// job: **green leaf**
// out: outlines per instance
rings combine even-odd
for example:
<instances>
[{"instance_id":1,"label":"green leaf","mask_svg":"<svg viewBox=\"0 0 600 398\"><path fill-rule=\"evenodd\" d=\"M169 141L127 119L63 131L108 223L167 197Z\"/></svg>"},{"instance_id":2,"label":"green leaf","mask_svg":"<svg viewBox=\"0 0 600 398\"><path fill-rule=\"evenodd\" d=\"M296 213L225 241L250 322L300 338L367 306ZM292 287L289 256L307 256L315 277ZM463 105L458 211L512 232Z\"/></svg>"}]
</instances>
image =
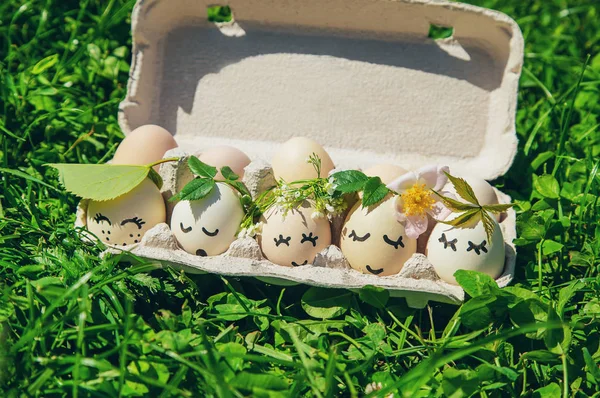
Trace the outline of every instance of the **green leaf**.
<instances>
[{"instance_id":1,"label":"green leaf","mask_svg":"<svg viewBox=\"0 0 600 398\"><path fill-rule=\"evenodd\" d=\"M547 151L539 154L534 159L531 163L531 166L534 171L538 169L541 165L556 155L553 151Z\"/></svg>"},{"instance_id":2,"label":"green leaf","mask_svg":"<svg viewBox=\"0 0 600 398\"><path fill-rule=\"evenodd\" d=\"M155 168L150 168L149 175L148 173L148 178L153 181L158 188L159 189L161 189L163 185L163 181L162 178L157 171L153 169Z\"/></svg>"},{"instance_id":3,"label":"green leaf","mask_svg":"<svg viewBox=\"0 0 600 398\"><path fill-rule=\"evenodd\" d=\"M217 175L217 168L206 164L201 161L195 156L191 156L188 160L188 166L193 174L200 177L213 178Z\"/></svg>"},{"instance_id":4,"label":"green leaf","mask_svg":"<svg viewBox=\"0 0 600 398\"><path fill-rule=\"evenodd\" d=\"M596 385L600 384L600 371L597 364L594 360L590 354L589 350L584 346L582 349L584 361L586 365L588 371L593 378L592 382Z\"/></svg>"},{"instance_id":5,"label":"green leaf","mask_svg":"<svg viewBox=\"0 0 600 398\"><path fill-rule=\"evenodd\" d=\"M229 383L230 385L243 391L252 392L257 388L262 390L281 391L287 390L289 386L283 378L272 374L262 373L252 373L244 371L237 374Z\"/></svg>"},{"instance_id":6,"label":"green leaf","mask_svg":"<svg viewBox=\"0 0 600 398\"><path fill-rule=\"evenodd\" d=\"M113 199L129 192L143 182L150 172L150 167L146 166L98 164L49 164L47 165L58 170L61 182L67 191L83 198L98 201L104 201Z\"/></svg>"},{"instance_id":7,"label":"green leaf","mask_svg":"<svg viewBox=\"0 0 600 398\"><path fill-rule=\"evenodd\" d=\"M558 242L556 242L552 240L545 240L542 245L542 251L543 255L549 255L558 252L562 249L564 245Z\"/></svg>"},{"instance_id":8,"label":"green leaf","mask_svg":"<svg viewBox=\"0 0 600 398\"><path fill-rule=\"evenodd\" d=\"M226 183L235 189L244 197L250 197L251 199L251 195L245 184L241 182L237 181L233 181L229 180L230 181L226 181Z\"/></svg>"},{"instance_id":9,"label":"green leaf","mask_svg":"<svg viewBox=\"0 0 600 398\"><path fill-rule=\"evenodd\" d=\"M335 172L331 177L335 186L335 190L344 193L351 193L359 191L363 189L366 183L370 178L360 171L354 170L344 170L346 171Z\"/></svg>"},{"instance_id":10,"label":"green leaf","mask_svg":"<svg viewBox=\"0 0 600 398\"><path fill-rule=\"evenodd\" d=\"M221 173L225 179L229 180L234 181L239 179L239 176L233 172L233 171L229 166L225 166L221 168Z\"/></svg>"},{"instance_id":11,"label":"green leaf","mask_svg":"<svg viewBox=\"0 0 600 398\"><path fill-rule=\"evenodd\" d=\"M526 360L524 359L540 362L545 364L556 363L560 362L560 361L557 355L549 351L543 350L536 350L527 352L521 356L521 360Z\"/></svg>"},{"instance_id":12,"label":"green leaf","mask_svg":"<svg viewBox=\"0 0 600 398\"><path fill-rule=\"evenodd\" d=\"M438 192L434 191L437 196L441 199L445 206L449 208L451 211L455 212L468 211L474 209L479 209L472 204L468 204L448 197L442 195Z\"/></svg>"},{"instance_id":13,"label":"green leaf","mask_svg":"<svg viewBox=\"0 0 600 398\"><path fill-rule=\"evenodd\" d=\"M497 299L496 295L486 294L473 298L465 303L460 309L460 317L463 324L467 327L474 330L479 330L488 326L495 321L495 317L493 312L493 308L496 303Z\"/></svg>"},{"instance_id":14,"label":"green leaf","mask_svg":"<svg viewBox=\"0 0 600 398\"><path fill-rule=\"evenodd\" d=\"M325 319L333 318L344 314L350 306L352 293L346 290L338 289L329 289L325 288L311 287L302 295L301 305L308 315L314 318Z\"/></svg>"},{"instance_id":15,"label":"green leaf","mask_svg":"<svg viewBox=\"0 0 600 398\"><path fill-rule=\"evenodd\" d=\"M474 370L466 369L459 370L455 368L448 368L443 373L442 387L445 397L457 398L462 397L469 397L476 392L479 386L479 381L477 373Z\"/></svg>"},{"instance_id":16,"label":"green leaf","mask_svg":"<svg viewBox=\"0 0 600 398\"><path fill-rule=\"evenodd\" d=\"M487 211L482 210L481 212L482 218L482 220L486 234L488 242L491 242L496 223L495 221L490 215Z\"/></svg>"},{"instance_id":17,"label":"green leaf","mask_svg":"<svg viewBox=\"0 0 600 398\"><path fill-rule=\"evenodd\" d=\"M539 241L543 239L545 235L546 231L545 222L543 218L537 215L534 215L528 219L518 223L517 225L520 230L519 237L530 241Z\"/></svg>"},{"instance_id":18,"label":"green leaf","mask_svg":"<svg viewBox=\"0 0 600 398\"><path fill-rule=\"evenodd\" d=\"M384 309L389 299L389 292L385 289L377 287L371 285L367 285L360 289L359 294L359 298L364 302L376 308L380 309Z\"/></svg>"},{"instance_id":19,"label":"green leaf","mask_svg":"<svg viewBox=\"0 0 600 398\"><path fill-rule=\"evenodd\" d=\"M467 294L474 298L486 294L493 294L499 291L499 288L495 280L488 275L483 273L469 270L458 270L453 274L457 282Z\"/></svg>"},{"instance_id":20,"label":"green leaf","mask_svg":"<svg viewBox=\"0 0 600 398\"><path fill-rule=\"evenodd\" d=\"M42 73L48 69L52 67L58 62L59 58L58 54L54 54L45 58L36 63L32 69L32 74L37 75L41 74Z\"/></svg>"},{"instance_id":21,"label":"green leaf","mask_svg":"<svg viewBox=\"0 0 600 398\"><path fill-rule=\"evenodd\" d=\"M565 338L564 328L553 328L545 330L544 342L548 350L556 354L563 354L564 352L562 344ZM548 310L548 322L552 322L561 321L558 315L551 305Z\"/></svg>"},{"instance_id":22,"label":"green leaf","mask_svg":"<svg viewBox=\"0 0 600 398\"><path fill-rule=\"evenodd\" d=\"M553 382L546 386L538 389L534 391L532 397L535 398L561 398L562 392L560 386L556 383Z\"/></svg>"},{"instance_id":23,"label":"green leaf","mask_svg":"<svg viewBox=\"0 0 600 398\"><path fill-rule=\"evenodd\" d=\"M558 199L560 192L560 187L558 182L554 176L546 174L539 177L534 176L533 184L536 191L545 197L553 199Z\"/></svg>"},{"instance_id":24,"label":"green leaf","mask_svg":"<svg viewBox=\"0 0 600 398\"><path fill-rule=\"evenodd\" d=\"M443 221L439 219L439 222L459 228L463 227L470 224L473 221L477 219L477 217L481 217L481 208L473 208L469 210L452 219Z\"/></svg>"},{"instance_id":25,"label":"green leaf","mask_svg":"<svg viewBox=\"0 0 600 398\"><path fill-rule=\"evenodd\" d=\"M450 175L449 173L445 172L446 175L450 181L453 185L458 195L468 202L475 205L479 206L479 203L473 190L470 186L464 179Z\"/></svg>"},{"instance_id":26,"label":"green leaf","mask_svg":"<svg viewBox=\"0 0 600 398\"><path fill-rule=\"evenodd\" d=\"M367 207L375 204L379 202L384 199L389 192L389 190L386 185L382 183L380 177L370 177L366 182L364 186L362 205L363 207Z\"/></svg>"},{"instance_id":27,"label":"green leaf","mask_svg":"<svg viewBox=\"0 0 600 398\"><path fill-rule=\"evenodd\" d=\"M514 207L515 204L510 203L512 204L504 204L486 205L482 206L483 209L491 213L496 214L504 212L508 210L513 207Z\"/></svg>"},{"instance_id":28,"label":"green leaf","mask_svg":"<svg viewBox=\"0 0 600 398\"><path fill-rule=\"evenodd\" d=\"M215 181L211 178L196 178L184 186L184 188L176 195L169 199L169 201L184 200L192 201L195 200L199 200L207 196L213 189L216 185Z\"/></svg>"},{"instance_id":29,"label":"green leaf","mask_svg":"<svg viewBox=\"0 0 600 398\"><path fill-rule=\"evenodd\" d=\"M587 285L583 282L578 280L571 283L565 287L561 288L557 304L557 312L559 316L562 316L564 312L564 309L567 304L575 294Z\"/></svg>"}]
</instances>

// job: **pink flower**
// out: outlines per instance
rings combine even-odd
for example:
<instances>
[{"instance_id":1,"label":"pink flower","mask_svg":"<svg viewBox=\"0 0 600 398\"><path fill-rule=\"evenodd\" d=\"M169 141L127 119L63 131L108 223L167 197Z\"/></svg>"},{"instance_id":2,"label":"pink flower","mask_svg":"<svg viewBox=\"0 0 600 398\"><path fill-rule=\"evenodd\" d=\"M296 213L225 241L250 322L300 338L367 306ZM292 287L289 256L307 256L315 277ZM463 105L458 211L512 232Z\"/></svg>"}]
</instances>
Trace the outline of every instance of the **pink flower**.
<instances>
[{"instance_id":1,"label":"pink flower","mask_svg":"<svg viewBox=\"0 0 600 398\"><path fill-rule=\"evenodd\" d=\"M397 206L397 219L404 225L406 234L409 238L416 239L427 230L428 222L428 214L437 220L444 220L451 212L441 201L438 195L432 192L432 189L445 196L449 193L440 190L446 185L448 179L444 172L449 172L449 168L446 166L441 167L434 165L424 167L414 172L409 172L399 177L387 185L388 188L398 193Z\"/></svg>"}]
</instances>

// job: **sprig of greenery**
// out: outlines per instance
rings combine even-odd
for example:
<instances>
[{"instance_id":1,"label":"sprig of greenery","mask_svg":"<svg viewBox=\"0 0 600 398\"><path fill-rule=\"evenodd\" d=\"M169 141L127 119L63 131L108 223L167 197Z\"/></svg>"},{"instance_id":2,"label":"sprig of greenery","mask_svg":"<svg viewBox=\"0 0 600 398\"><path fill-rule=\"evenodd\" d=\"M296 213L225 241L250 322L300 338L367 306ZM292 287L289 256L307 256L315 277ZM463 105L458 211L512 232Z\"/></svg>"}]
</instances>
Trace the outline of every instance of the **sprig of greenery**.
<instances>
[{"instance_id":1,"label":"sprig of greenery","mask_svg":"<svg viewBox=\"0 0 600 398\"><path fill-rule=\"evenodd\" d=\"M458 195L468 203L466 203L447 197L434 190L432 190L441 200L445 206L455 213L461 213L456 217L447 221L444 220L439 222L459 228L472 224L474 222L483 222L484 227L488 240L491 240L495 224L490 214L499 214L511 208L514 204L481 205L478 200L471 186L464 179L457 177L445 172L446 175L455 189Z\"/></svg>"},{"instance_id":2,"label":"sprig of greenery","mask_svg":"<svg viewBox=\"0 0 600 398\"><path fill-rule=\"evenodd\" d=\"M363 195L362 200L362 206L365 207L374 205L382 200L391 192L379 177L369 177L360 171L354 170L346 170L344 171L336 172L330 177L337 192L346 194L351 193L357 193L362 191Z\"/></svg>"},{"instance_id":3,"label":"sprig of greenery","mask_svg":"<svg viewBox=\"0 0 600 398\"><path fill-rule=\"evenodd\" d=\"M178 160L178 158L168 158L146 165L124 165L102 164L81 164L51 163L45 165L58 170L61 183L67 191L72 193L84 199L88 199L98 201L105 201L114 199L131 191L144 181L148 176L157 186L160 189L163 183L162 179L158 173L152 167L164 163Z\"/></svg>"}]
</instances>

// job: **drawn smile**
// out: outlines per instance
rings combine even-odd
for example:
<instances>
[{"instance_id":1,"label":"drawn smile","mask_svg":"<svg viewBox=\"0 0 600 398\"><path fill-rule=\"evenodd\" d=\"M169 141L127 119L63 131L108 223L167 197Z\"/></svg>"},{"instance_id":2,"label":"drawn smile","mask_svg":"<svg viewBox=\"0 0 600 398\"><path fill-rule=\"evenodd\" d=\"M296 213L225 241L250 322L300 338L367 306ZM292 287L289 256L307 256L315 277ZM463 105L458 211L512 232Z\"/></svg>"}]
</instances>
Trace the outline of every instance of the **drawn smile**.
<instances>
[{"instance_id":1,"label":"drawn smile","mask_svg":"<svg viewBox=\"0 0 600 398\"><path fill-rule=\"evenodd\" d=\"M366 269L371 273L376 275L381 274L384 270L383 268L377 269L375 269L375 270L370 267L370 265L366 265Z\"/></svg>"},{"instance_id":2,"label":"drawn smile","mask_svg":"<svg viewBox=\"0 0 600 398\"><path fill-rule=\"evenodd\" d=\"M201 256L207 256L207 255L206 251L202 249L198 249L196 252L196 255Z\"/></svg>"},{"instance_id":3,"label":"drawn smile","mask_svg":"<svg viewBox=\"0 0 600 398\"><path fill-rule=\"evenodd\" d=\"M305 265L309 262L306 260L301 264L299 264L293 261L292 260L291 264L296 267L299 266Z\"/></svg>"}]
</instances>

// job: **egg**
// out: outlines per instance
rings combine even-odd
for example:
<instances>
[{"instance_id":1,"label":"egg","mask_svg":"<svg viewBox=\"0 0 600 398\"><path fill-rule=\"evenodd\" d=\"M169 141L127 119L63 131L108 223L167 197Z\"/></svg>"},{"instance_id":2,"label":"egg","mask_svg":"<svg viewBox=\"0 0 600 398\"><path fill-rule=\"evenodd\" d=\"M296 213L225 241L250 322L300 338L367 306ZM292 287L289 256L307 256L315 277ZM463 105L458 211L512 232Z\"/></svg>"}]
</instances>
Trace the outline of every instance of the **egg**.
<instances>
[{"instance_id":1,"label":"egg","mask_svg":"<svg viewBox=\"0 0 600 398\"><path fill-rule=\"evenodd\" d=\"M378 164L368 168L363 171L364 174L370 177L380 177L383 183L387 185L400 176L408 172L406 170L399 166L392 164Z\"/></svg>"},{"instance_id":2,"label":"egg","mask_svg":"<svg viewBox=\"0 0 600 398\"><path fill-rule=\"evenodd\" d=\"M217 179L223 179L220 169L225 166L229 166L241 179L244 175L244 168L250 164L251 160L245 153L238 149L230 146L218 146L216 147L210 148L202 152L198 158L203 162L216 168L219 170L216 176Z\"/></svg>"},{"instance_id":3,"label":"egg","mask_svg":"<svg viewBox=\"0 0 600 398\"><path fill-rule=\"evenodd\" d=\"M504 268L505 256L504 242L502 232L498 223L494 221L494 229L490 240L488 240L482 221L480 221L463 228L456 228L440 222L434 227L427 243L426 254L440 278L448 283L457 284L453 274L459 269L476 271L484 273L495 279L500 276Z\"/></svg>"},{"instance_id":4,"label":"egg","mask_svg":"<svg viewBox=\"0 0 600 398\"><path fill-rule=\"evenodd\" d=\"M361 202L356 203L347 216L342 229L340 248L352 268L363 273L368 273L381 276L397 274L402 268L404 264L416 251L417 241L406 236L404 226L396 220L396 196L388 195L383 201L375 205L363 208Z\"/></svg>"},{"instance_id":5,"label":"egg","mask_svg":"<svg viewBox=\"0 0 600 398\"><path fill-rule=\"evenodd\" d=\"M113 164L144 165L152 163L162 159L165 153L169 150L177 147L177 144L173 137L168 131L161 127L156 125L143 125L130 132L121 143L117 149L111 163ZM155 166L156 171L160 166Z\"/></svg>"},{"instance_id":6,"label":"egg","mask_svg":"<svg viewBox=\"0 0 600 398\"><path fill-rule=\"evenodd\" d=\"M262 218L263 226L258 240L262 251L266 258L272 262L284 266L299 266L313 263L316 254L331 244L331 228L328 219L324 217L313 219L311 216L315 211L310 202L305 200L298 208L290 210L284 217L284 210L276 206L269 209Z\"/></svg>"},{"instance_id":7,"label":"egg","mask_svg":"<svg viewBox=\"0 0 600 398\"><path fill-rule=\"evenodd\" d=\"M464 179L471 186L476 197L481 205L493 205L499 203L497 195L493 188L485 179L478 177L466 175L462 175L457 177L459 177ZM457 200L466 203L467 201L462 198L457 194L453 184L449 181L444 188L445 191L449 192L455 196ZM493 214L492 216L498 221L500 221L501 214Z\"/></svg>"},{"instance_id":8,"label":"egg","mask_svg":"<svg viewBox=\"0 0 600 398\"><path fill-rule=\"evenodd\" d=\"M189 253L201 256L214 256L225 252L236 238L237 231L244 217L244 213L238 193L225 183L217 183L215 187L207 196L199 200L191 201L180 201L174 206L171 218L171 229L180 246Z\"/></svg>"},{"instance_id":9,"label":"egg","mask_svg":"<svg viewBox=\"0 0 600 398\"><path fill-rule=\"evenodd\" d=\"M277 180L282 179L287 182L291 182L299 180L312 179L318 177L327 177L330 171L334 169L334 165L329 155L321 145L310 139L303 137L294 137L283 144L278 150L272 160L272 166L274 175ZM317 174L313 165L308 163L307 160L314 152L321 159L321 171L319 176Z\"/></svg>"},{"instance_id":10,"label":"egg","mask_svg":"<svg viewBox=\"0 0 600 398\"><path fill-rule=\"evenodd\" d=\"M166 210L163 198L155 183L148 179L146 179L131 191L114 199L106 201L89 201L86 218L87 229L107 244L121 246L139 243L146 232L156 225L166 221Z\"/></svg>"}]
</instances>

